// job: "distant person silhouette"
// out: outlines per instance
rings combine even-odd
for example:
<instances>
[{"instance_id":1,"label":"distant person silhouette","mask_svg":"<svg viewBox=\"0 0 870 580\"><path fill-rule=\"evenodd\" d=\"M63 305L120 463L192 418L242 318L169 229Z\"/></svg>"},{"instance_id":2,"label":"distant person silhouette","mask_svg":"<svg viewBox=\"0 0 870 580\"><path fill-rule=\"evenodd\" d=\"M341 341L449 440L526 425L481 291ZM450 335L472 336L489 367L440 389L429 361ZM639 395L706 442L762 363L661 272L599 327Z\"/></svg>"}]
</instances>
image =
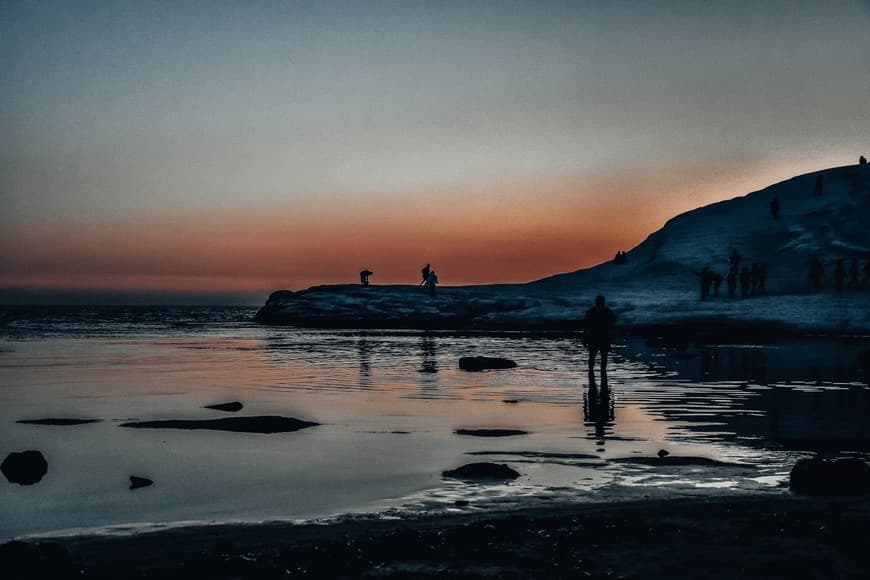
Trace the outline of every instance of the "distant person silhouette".
<instances>
[{"instance_id":1,"label":"distant person silhouette","mask_svg":"<svg viewBox=\"0 0 870 580\"><path fill-rule=\"evenodd\" d=\"M824 191L824 178L823 174L819 173L816 177L815 186L815 195L819 196L823 195Z\"/></svg>"},{"instance_id":2,"label":"distant person silhouette","mask_svg":"<svg viewBox=\"0 0 870 580\"><path fill-rule=\"evenodd\" d=\"M773 220L777 220L778 215L780 208L780 203L778 197L774 197L770 204L770 214Z\"/></svg>"},{"instance_id":3,"label":"distant person silhouette","mask_svg":"<svg viewBox=\"0 0 870 580\"><path fill-rule=\"evenodd\" d=\"M767 264L763 263L760 263L758 269L758 283L757 290L759 295L764 295L766 291L766 274Z\"/></svg>"},{"instance_id":4,"label":"distant person silhouette","mask_svg":"<svg viewBox=\"0 0 870 580\"><path fill-rule=\"evenodd\" d=\"M732 267L729 270L726 280L728 288L728 293L729 297L733 297L735 294L737 283L737 277L738 277L736 268Z\"/></svg>"},{"instance_id":5,"label":"distant person silhouette","mask_svg":"<svg viewBox=\"0 0 870 580\"><path fill-rule=\"evenodd\" d=\"M729 263L730 267L734 269L736 273L739 272L739 268L742 257L738 251L737 248L733 248L730 256L729 257Z\"/></svg>"},{"instance_id":6,"label":"distant person silhouette","mask_svg":"<svg viewBox=\"0 0 870 580\"><path fill-rule=\"evenodd\" d=\"M365 269L360 272L360 281L363 286L368 286L369 284L369 276L373 275L373 272L367 269Z\"/></svg>"},{"instance_id":7,"label":"distant person silhouette","mask_svg":"<svg viewBox=\"0 0 870 580\"><path fill-rule=\"evenodd\" d=\"M845 268L843 259L838 259L836 265L834 273L835 288L837 292L841 292L843 289L843 285L845 278Z\"/></svg>"},{"instance_id":8,"label":"distant person silhouette","mask_svg":"<svg viewBox=\"0 0 870 580\"><path fill-rule=\"evenodd\" d=\"M436 287L438 283L438 279L437 275L434 270L430 270L427 276L426 286L429 290L429 295L435 297Z\"/></svg>"},{"instance_id":9,"label":"distant person silhouette","mask_svg":"<svg viewBox=\"0 0 870 580\"><path fill-rule=\"evenodd\" d=\"M422 281L421 281L420 285L422 286L427 284L428 279L431 268L429 263L427 263L421 270Z\"/></svg>"},{"instance_id":10,"label":"distant person silhouette","mask_svg":"<svg viewBox=\"0 0 870 580\"><path fill-rule=\"evenodd\" d=\"M859 158L859 165L867 165L867 160L862 154Z\"/></svg>"},{"instance_id":11,"label":"distant person silhouette","mask_svg":"<svg viewBox=\"0 0 870 580\"><path fill-rule=\"evenodd\" d=\"M715 275L706 265L700 272L695 274L699 276L701 300L706 300L710 293L711 285L713 284Z\"/></svg>"},{"instance_id":12,"label":"distant person silhouette","mask_svg":"<svg viewBox=\"0 0 870 580\"><path fill-rule=\"evenodd\" d=\"M751 278L751 273L748 267L744 265L744 267L740 273L739 279L740 277L741 297L746 299L749 295Z\"/></svg>"},{"instance_id":13,"label":"distant person silhouette","mask_svg":"<svg viewBox=\"0 0 870 580\"><path fill-rule=\"evenodd\" d=\"M822 279L824 275L824 267L820 259L814 256L811 260L809 276L812 285L815 290L821 290L822 286Z\"/></svg>"},{"instance_id":14,"label":"distant person silhouette","mask_svg":"<svg viewBox=\"0 0 870 580\"><path fill-rule=\"evenodd\" d=\"M584 329L583 342L589 352L589 371L593 372L597 354L601 352L601 371L605 374L607 366L607 357L615 332L616 316L605 304L607 299L602 295L597 295L595 301L595 306L587 311L584 318Z\"/></svg>"},{"instance_id":15,"label":"distant person silhouette","mask_svg":"<svg viewBox=\"0 0 870 580\"><path fill-rule=\"evenodd\" d=\"M855 288L859 288L859 277L858 258L852 258L850 266L848 271L849 277L849 286Z\"/></svg>"}]
</instances>

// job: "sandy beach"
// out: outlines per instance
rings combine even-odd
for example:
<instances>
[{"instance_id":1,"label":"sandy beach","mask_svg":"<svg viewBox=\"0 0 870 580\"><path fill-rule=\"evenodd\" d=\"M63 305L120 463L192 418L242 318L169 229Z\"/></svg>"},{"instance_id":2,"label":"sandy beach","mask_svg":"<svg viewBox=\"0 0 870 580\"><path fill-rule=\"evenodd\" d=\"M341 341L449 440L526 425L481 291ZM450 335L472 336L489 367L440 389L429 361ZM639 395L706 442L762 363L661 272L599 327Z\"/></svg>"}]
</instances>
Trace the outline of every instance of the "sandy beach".
<instances>
[{"instance_id":1,"label":"sandy beach","mask_svg":"<svg viewBox=\"0 0 870 580\"><path fill-rule=\"evenodd\" d=\"M118 578L223 578L348 577L413 578L425 577L574 578L867 578L867 527L870 522L870 505L866 497L806 499L786 494L774 500L769 497L708 495L694 498L622 502L599 505L565 505L479 514L425 517L397 521L360 518L324 525L272 524L186 528L122 538L83 537L64 539L60 546L28 547L6 544L0 552L0 566L9 571L18 558L30 561L29 573L40 572L49 577ZM55 555L37 564L39 553ZM39 575L12 575L7 578L31 578Z\"/></svg>"}]
</instances>

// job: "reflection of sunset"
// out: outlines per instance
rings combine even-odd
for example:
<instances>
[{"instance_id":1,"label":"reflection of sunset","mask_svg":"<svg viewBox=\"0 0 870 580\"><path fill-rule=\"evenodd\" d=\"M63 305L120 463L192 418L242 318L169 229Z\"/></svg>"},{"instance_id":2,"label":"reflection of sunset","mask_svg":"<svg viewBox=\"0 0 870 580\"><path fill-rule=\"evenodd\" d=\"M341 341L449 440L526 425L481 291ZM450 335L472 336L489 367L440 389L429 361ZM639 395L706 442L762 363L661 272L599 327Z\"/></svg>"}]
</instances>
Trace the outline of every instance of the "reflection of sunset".
<instances>
[{"instance_id":1,"label":"reflection of sunset","mask_svg":"<svg viewBox=\"0 0 870 580\"><path fill-rule=\"evenodd\" d=\"M217 291L264 293L281 286L295 289L319 283L354 282L361 266L374 269L373 283L414 283L422 263L431 262L447 285L496 282L520 282L592 265L638 243L677 212L767 184L796 170L782 167L777 174L757 176L751 181L734 177L744 168L736 167L719 177L710 177L705 169L693 168L671 173L652 169L585 180L569 179L511 184L495 183L372 197L338 196L306 204L226 210L222 209L144 215L138 218L112 217L46 222L6 229L0 237L4 251L0 273L0 287L31 288L212 292Z\"/></svg>"}]
</instances>

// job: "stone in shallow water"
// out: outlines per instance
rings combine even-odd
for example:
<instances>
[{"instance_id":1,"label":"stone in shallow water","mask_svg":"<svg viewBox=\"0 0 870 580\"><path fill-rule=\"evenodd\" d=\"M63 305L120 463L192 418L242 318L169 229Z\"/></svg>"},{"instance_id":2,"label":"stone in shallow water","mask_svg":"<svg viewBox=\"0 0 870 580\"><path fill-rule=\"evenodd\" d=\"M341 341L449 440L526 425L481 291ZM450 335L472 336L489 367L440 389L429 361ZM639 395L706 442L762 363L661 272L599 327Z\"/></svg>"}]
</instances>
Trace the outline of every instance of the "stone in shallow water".
<instances>
[{"instance_id":1,"label":"stone in shallow water","mask_svg":"<svg viewBox=\"0 0 870 580\"><path fill-rule=\"evenodd\" d=\"M484 479L515 479L521 476L519 473L507 465L487 462L478 462L464 465L456 469L444 471L442 475L449 478L471 480Z\"/></svg>"},{"instance_id":2,"label":"stone in shallow water","mask_svg":"<svg viewBox=\"0 0 870 580\"><path fill-rule=\"evenodd\" d=\"M490 369L505 369L514 368L518 365L513 361L509 359L497 357L492 357L475 356L471 357L460 357L459 364L460 369L471 372L475 372Z\"/></svg>"},{"instance_id":3,"label":"stone in shallow water","mask_svg":"<svg viewBox=\"0 0 870 580\"><path fill-rule=\"evenodd\" d=\"M16 423L23 424L43 425L58 426L70 426L93 423L99 422L99 419L85 419L63 418L42 418L44 419L24 420L20 420Z\"/></svg>"},{"instance_id":4,"label":"stone in shallow water","mask_svg":"<svg viewBox=\"0 0 870 580\"><path fill-rule=\"evenodd\" d=\"M293 418L277 416L256 416L254 417L236 417L207 420L163 420L122 423L120 427L162 429L207 430L214 430L234 432L261 433L268 434L273 433L290 432L319 425L318 423L301 420Z\"/></svg>"},{"instance_id":5,"label":"stone in shallow water","mask_svg":"<svg viewBox=\"0 0 870 580\"><path fill-rule=\"evenodd\" d=\"M833 460L815 459L800 459L790 471L789 486L796 493L807 495L856 495L870 493L870 466L858 459L852 458Z\"/></svg>"},{"instance_id":6,"label":"stone in shallow water","mask_svg":"<svg viewBox=\"0 0 870 580\"><path fill-rule=\"evenodd\" d=\"M459 435L483 437L506 437L522 435L528 435L527 431L512 429L459 429L454 432Z\"/></svg>"},{"instance_id":7,"label":"stone in shallow water","mask_svg":"<svg viewBox=\"0 0 870 580\"><path fill-rule=\"evenodd\" d=\"M236 412L240 411L243 407L243 403L237 401L212 405L206 405L204 408L222 411L229 412Z\"/></svg>"},{"instance_id":8,"label":"stone in shallow water","mask_svg":"<svg viewBox=\"0 0 870 580\"><path fill-rule=\"evenodd\" d=\"M149 486L153 484L152 480L147 478L135 476L130 476L130 485L129 489L134 490L140 488Z\"/></svg>"},{"instance_id":9,"label":"stone in shallow water","mask_svg":"<svg viewBox=\"0 0 870 580\"><path fill-rule=\"evenodd\" d=\"M40 481L47 474L47 463L41 451L31 450L20 452L15 452L9 453L0 466L0 470L10 483L16 483L20 485L31 485Z\"/></svg>"}]
</instances>

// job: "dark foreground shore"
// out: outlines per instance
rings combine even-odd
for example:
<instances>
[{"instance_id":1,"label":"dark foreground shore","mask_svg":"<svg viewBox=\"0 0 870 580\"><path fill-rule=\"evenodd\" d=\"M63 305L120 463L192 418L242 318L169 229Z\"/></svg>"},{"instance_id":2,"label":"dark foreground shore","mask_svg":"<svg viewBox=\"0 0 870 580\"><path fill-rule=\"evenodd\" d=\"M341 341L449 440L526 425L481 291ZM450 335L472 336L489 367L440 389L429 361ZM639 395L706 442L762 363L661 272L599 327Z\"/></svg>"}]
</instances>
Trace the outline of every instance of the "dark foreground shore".
<instances>
[{"instance_id":1,"label":"dark foreground shore","mask_svg":"<svg viewBox=\"0 0 870 580\"><path fill-rule=\"evenodd\" d=\"M0 551L0 568L5 578L194 578L379 577L400 578L445 577L700 578L867 578L870 572L870 498L721 497L566 506L512 512L430 517L410 520L351 520L329 525L264 524L189 528L122 538L79 538L64 540L60 546L5 544Z\"/></svg>"}]
</instances>

